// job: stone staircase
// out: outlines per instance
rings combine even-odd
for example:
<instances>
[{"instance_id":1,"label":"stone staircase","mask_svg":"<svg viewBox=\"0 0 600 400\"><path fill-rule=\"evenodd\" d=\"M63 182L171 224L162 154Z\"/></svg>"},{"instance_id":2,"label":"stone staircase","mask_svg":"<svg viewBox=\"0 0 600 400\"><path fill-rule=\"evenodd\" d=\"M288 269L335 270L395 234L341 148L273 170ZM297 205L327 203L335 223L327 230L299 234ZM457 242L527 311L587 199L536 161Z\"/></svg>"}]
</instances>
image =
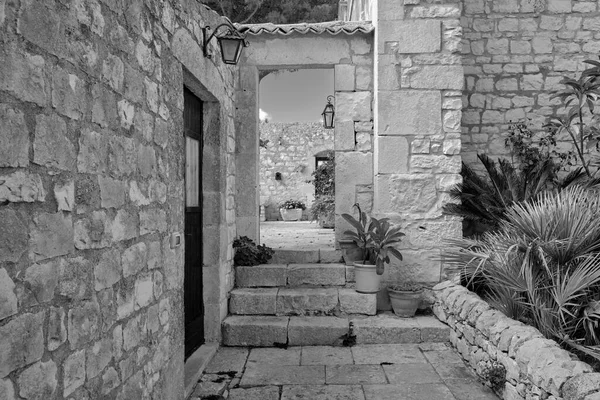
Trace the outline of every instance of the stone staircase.
<instances>
[{"instance_id":1,"label":"stone staircase","mask_svg":"<svg viewBox=\"0 0 600 400\"><path fill-rule=\"evenodd\" d=\"M251 267L236 267L236 287L231 293L229 306L230 314L223 322L223 345L230 346L276 347L281 346L344 345L350 342L360 344L388 344L434 342L448 342L450 329L432 316L420 316L408 319L399 318L390 312L377 313L377 294L359 294L353 288L354 280L353 267L334 262L340 259L339 254L314 250L277 250L272 259L276 263Z\"/></svg>"}]
</instances>

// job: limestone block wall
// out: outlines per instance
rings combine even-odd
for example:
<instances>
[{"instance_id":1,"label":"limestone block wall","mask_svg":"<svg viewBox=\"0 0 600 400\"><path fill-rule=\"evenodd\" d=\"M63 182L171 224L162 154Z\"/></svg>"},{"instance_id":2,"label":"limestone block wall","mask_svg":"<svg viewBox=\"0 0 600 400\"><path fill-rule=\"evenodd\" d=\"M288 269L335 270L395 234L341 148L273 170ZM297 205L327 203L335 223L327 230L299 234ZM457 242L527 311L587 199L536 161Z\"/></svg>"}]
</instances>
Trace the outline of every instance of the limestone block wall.
<instances>
[{"instance_id":1,"label":"limestone block wall","mask_svg":"<svg viewBox=\"0 0 600 400\"><path fill-rule=\"evenodd\" d=\"M461 286L446 281L434 287L435 303L433 309L436 316L451 327L450 341L473 370L485 381L489 384L490 368L496 365L502 367L506 371L505 382L498 392L505 400L539 399L590 400L600 397L600 373L593 373L591 366L578 360L575 356L560 348L556 342L544 338L538 330L507 317L499 311L491 309L488 304L478 296Z\"/></svg>"},{"instance_id":2,"label":"limestone block wall","mask_svg":"<svg viewBox=\"0 0 600 400\"><path fill-rule=\"evenodd\" d=\"M563 88L559 83L564 75L574 77L586 67L582 60L597 59L600 52L600 15L597 1L591 0L464 0L461 24L463 31L463 60L465 67L466 85L462 123L463 129L463 157L466 162L474 163L477 151L498 156L507 154L504 143L509 123L529 118L534 128L539 129L548 115L556 114L560 104L558 100L550 98L552 91Z\"/></svg>"},{"instance_id":3,"label":"limestone block wall","mask_svg":"<svg viewBox=\"0 0 600 400\"><path fill-rule=\"evenodd\" d=\"M205 276L212 286L205 290L207 341L219 339L221 317L226 314L231 258L230 244L234 234L233 104L234 68L224 66L218 58L203 58L201 25L215 26L223 20L196 1L88 0L56 1L0 1L0 256L0 398L5 399L183 399L183 287L184 247L170 248L169 235L174 232L184 233L184 178L183 93L184 83L206 102L205 123L210 132L206 139L206 148L216 155L204 164L212 178L205 180L207 197L213 207L205 217L210 235L205 242Z\"/></svg>"},{"instance_id":4,"label":"limestone block wall","mask_svg":"<svg viewBox=\"0 0 600 400\"><path fill-rule=\"evenodd\" d=\"M267 147L260 147L260 204L267 209L266 220L276 220L280 218L278 208L279 203L289 199L302 200L309 209L313 201L315 192L312 173L315 169L315 156L322 151L333 150L334 144L334 133L332 129L324 129L322 123L285 123L261 122L260 127L260 137ZM276 173L281 173L281 180L276 180ZM304 215L308 215L308 211L305 211Z\"/></svg>"},{"instance_id":5,"label":"limestone block wall","mask_svg":"<svg viewBox=\"0 0 600 400\"><path fill-rule=\"evenodd\" d=\"M443 277L443 269L440 254L443 238L461 236L461 223L456 219L442 215L442 205L449 201L448 190L461 180L461 116L464 75L460 52L462 33L460 22L462 1L450 1L440 4L417 0L379 0L377 13L375 90L376 104L374 159L375 190L374 209L376 215L389 217L403 226L406 236L400 248L405 259L401 263L393 259L383 278L385 282L408 280L436 283Z\"/></svg>"}]
</instances>

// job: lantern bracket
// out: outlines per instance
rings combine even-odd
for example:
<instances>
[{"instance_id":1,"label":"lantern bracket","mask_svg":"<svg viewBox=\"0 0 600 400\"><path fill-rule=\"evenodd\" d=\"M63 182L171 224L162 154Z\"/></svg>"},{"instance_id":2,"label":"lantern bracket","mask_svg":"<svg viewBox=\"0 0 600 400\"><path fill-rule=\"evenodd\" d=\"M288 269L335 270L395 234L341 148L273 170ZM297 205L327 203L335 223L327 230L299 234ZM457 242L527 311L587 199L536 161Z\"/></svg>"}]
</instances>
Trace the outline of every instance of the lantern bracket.
<instances>
[{"instance_id":1,"label":"lantern bracket","mask_svg":"<svg viewBox=\"0 0 600 400\"><path fill-rule=\"evenodd\" d=\"M334 128L334 121L335 109L332 103L333 99L334 101L334 96L330 95L326 97L328 102L324 109L322 113L324 126L325 129L330 129Z\"/></svg>"},{"instance_id":2,"label":"lantern bracket","mask_svg":"<svg viewBox=\"0 0 600 400\"><path fill-rule=\"evenodd\" d=\"M203 53L206 58L212 58L212 54L209 53L208 46L209 42L215 37L219 29L223 27L227 27L228 29L227 35L236 37L244 41L244 45L248 47L249 42L245 40L245 36L241 35L234 26L229 23L222 23L216 27L210 36L207 36L212 27L208 26L200 29L202 29L204 41L203 46ZM221 38L217 35L217 39Z\"/></svg>"}]
</instances>

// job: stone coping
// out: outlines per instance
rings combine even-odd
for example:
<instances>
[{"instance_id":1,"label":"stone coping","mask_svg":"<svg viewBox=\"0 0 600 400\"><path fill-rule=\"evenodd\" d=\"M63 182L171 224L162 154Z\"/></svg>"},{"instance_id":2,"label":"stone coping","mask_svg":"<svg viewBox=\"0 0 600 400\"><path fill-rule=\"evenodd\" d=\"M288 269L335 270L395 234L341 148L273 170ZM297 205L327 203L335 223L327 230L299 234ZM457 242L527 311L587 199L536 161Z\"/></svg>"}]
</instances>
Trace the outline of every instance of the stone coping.
<instances>
[{"instance_id":1,"label":"stone coping","mask_svg":"<svg viewBox=\"0 0 600 400\"><path fill-rule=\"evenodd\" d=\"M438 319L451 327L450 340L452 344L476 373L489 384L490 370L494 365L502 365L506 371L506 380L503 388L497 388L503 399L518 400L533 399L596 400L600 399L600 373L594 373L591 366L578 360L573 354L563 349L555 342L545 338L537 329L507 317L499 311L493 309L477 295L462 286L446 281L434 286L435 303L433 309Z\"/></svg>"}]
</instances>

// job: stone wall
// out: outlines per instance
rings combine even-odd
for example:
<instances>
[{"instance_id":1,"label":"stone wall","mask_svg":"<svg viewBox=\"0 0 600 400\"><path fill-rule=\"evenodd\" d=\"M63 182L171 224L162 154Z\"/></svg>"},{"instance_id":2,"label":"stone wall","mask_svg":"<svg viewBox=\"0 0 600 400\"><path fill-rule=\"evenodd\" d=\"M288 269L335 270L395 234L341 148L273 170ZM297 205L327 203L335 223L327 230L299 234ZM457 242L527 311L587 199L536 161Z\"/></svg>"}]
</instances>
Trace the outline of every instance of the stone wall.
<instances>
[{"instance_id":1,"label":"stone wall","mask_svg":"<svg viewBox=\"0 0 600 400\"><path fill-rule=\"evenodd\" d=\"M234 235L233 102L234 68L223 65L218 56L210 59L203 58L201 25L217 26L223 20L195 1L113 0L37 0L0 1L0 260L0 399L77 399L106 398L129 399L183 399L183 246L170 248L169 235L184 230L184 183L183 86L187 85L206 102L205 125L209 130L205 147L215 154L205 165L210 172L205 180L208 201L215 205L205 217L211 234L205 241L205 277L210 284L205 292L207 341L219 340L221 318L226 314L231 264L231 241Z\"/></svg>"},{"instance_id":2,"label":"stone wall","mask_svg":"<svg viewBox=\"0 0 600 400\"><path fill-rule=\"evenodd\" d=\"M594 373L592 368L558 346L554 341L547 339L536 329L509 318L499 311L491 309L488 304L478 296L461 286L446 281L434 287L435 301L433 309L436 316L451 327L450 341L477 375L489 384L490 370L494 365L504 367L506 374L506 381L499 391L503 399L510 400L539 399L590 400L600 398L600 373Z\"/></svg>"},{"instance_id":3,"label":"stone wall","mask_svg":"<svg viewBox=\"0 0 600 400\"><path fill-rule=\"evenodd\" d=\"M288 199L301 200L306 204L308 210L314 199L315 191L312 174L315 169L315 156L320 152L334 149L334 137L333 130L324 129L322 123L268 123L262 122L260 126L260 139L267 144L260 148L260 204L267 209L266 220L279 220L278 204ZM282 180L277 180L276 175L279 171ZM308 214L307 210L304 214Z\"/></svg>"},{"instance_id":4,"label":"stone wall","mask_svg":"<svg viewBox=\"0 0 600 400\"><path fill-rule=\"evenodd\" d=\"M561 101L550 99L551 92L564 87L558 83L565 76L574 77L585 68L584 59L597 59L600 52L600 38L597 33L600 28L600 15L597 0L464 0L461 24L464 32L463 49L463 61L465 66L466 86L462 124L463 128L463 159L468 163L475 163L477 151L497 156L508 154L504 145L509 123L531 118L531 124L536 130L540 129L546 117L557 113Z\"/></svg>"},{"instance_id":5,"label":"stone wall","mask_svg":"<svg viewBox=\"0 0 600 400\"><path fill-rule=\"evenodd\" d=\"M375 39L376 53L376 104L374 173L375 177L375 215L391 217L392 221L401 224L406 235L400 248L405 260L401 262L393 259L383 278L384 282L408 280L433 283L438 283L444 274L440 253L443 238L460 236L462 231L460 220L442 215L442 206L450 200L447 191L461 180L461 115L464 74L460 52L462 32L460 24L461 2L456 1L439 4L417 0L379 0L378 5L378 19Z\"/></svg>"}]
</instances>

